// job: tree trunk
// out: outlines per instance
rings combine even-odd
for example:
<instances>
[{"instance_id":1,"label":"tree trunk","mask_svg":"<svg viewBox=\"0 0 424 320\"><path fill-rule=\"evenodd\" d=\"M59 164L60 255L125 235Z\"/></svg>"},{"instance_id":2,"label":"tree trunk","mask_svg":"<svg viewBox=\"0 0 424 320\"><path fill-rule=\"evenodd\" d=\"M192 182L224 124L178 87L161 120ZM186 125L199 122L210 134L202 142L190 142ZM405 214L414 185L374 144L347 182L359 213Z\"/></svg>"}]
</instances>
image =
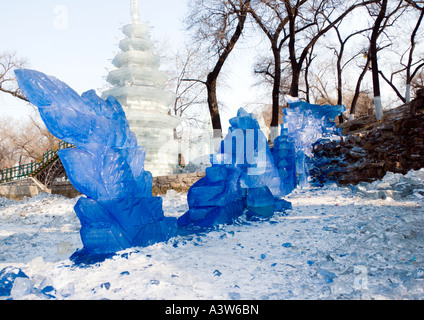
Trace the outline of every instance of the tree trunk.
<instances>
[{"instance_id":1,"label":"tree trunk","mask_svg":"<svg viewBox=\"0 0 424 320\"><path fill-rule=\"evenodd\" d=\"M292 72L292 80L290 89L289 94L293 97L298 97L299 87L300 69L296 57L295 43L296 39L296 26L295 21L297 13L291 6L290 1L285 1L284 0L289 19L289 43L288 47L289 51L289 58L291 66Z\"/></svg>"},{"instance_id":2,"label":"tree trunk","mask_svg":"<svg viewBox=\"0 0 424 320\"><path fill-rule=\"evenodd\" d=\"M247 15L247 7L251 1L246 1L245 6L239 16L239 21L237 25L236 29L230 40L222 51L216 64L214 68L208 75L205 84L207 88L208 100L208 105L211 117L212 125L214 132L214 139L222 138L222 127L219 112L216 89L217 81L219 75L224 64L234 47L241 35L243 30Z\"/></svg>"},{"instance_id":3,"label":"tree trunk","mask_svg":"<svg viewBox=\"0 0 424 320\"><path fill-rule=\"evenodd\" d=\"M208 80L206 83L208 98L208 105L211 118L212 127L214 132L214 138L218 138L221 139L222 137L222 129L219 111L216 92L217 78L211 77L208 76Z\"/></svg>"},{"instance_id":4,"label":"tree trunk","mask_svg":"<svg viewBox=\"0 0 424 320\"><path fill-rule=\"evenodd\" d=\"M370 63L370 57L368 53L367 57L367 61L358 79L356 87L354 96L351 104L350 113L350 120L353 120L354 118L355 111L357 102L359 98L361 86L362 81L365 75L368 70Z\"/></svg>"},{"instance_id":5,"label":"tree trunk","mask_svg":"<svg viewBox=\"0 0 424 320\"><path fill-rule=\"evenodd\" d=\"M340 54L338 55L337 64L337 90L338 96L337 103L338 105L342 105L343 103L343 99L342 80L342 71L341 60L343 56L344 46L344 44L343 43L341 47ZM339 122L342 123L344 122L343 115L344 114L340 114L339 117Z\"/></svg>"},{"instance_id":6,"label":"tree trunk","mask_svg":"<svg viewBox=\"0 0 424 320\"><path fill-rule=\"evenodd\" d=\"M411 73L411 69L413 57L413 55L415 48L415 38L422 21L424 17L424 9L421 9L421 13L414 29L411 35L410 44L411 42L411 48L409 54L408 62L406 72L407 72L406 77L406 87L405 100L407 104L410 102L411 92L411 82L412 78Z\"/></svg>"},{"instance_id":7,"label":"tree trunk","mask_svg":"<svg viewBox=\"0 0 424 320\"><path fill-rule=\"evenodd\" d=\"M272 96L272 117L270 126L271 132L271 141L274 141L275 138L279 136L279 120L280 98L281 70L281 55L280 50L273 45L272 49L274 57L275 65L274 81L273 85Z\"/></svg>"},{"instance_id":8,"label":"tree trunk","mask_svg":"<svg viewBox=\"0 0 424 320\"><path fill-rule=\"evenodd\" d=\"M407 104L410 103L411 99L411 94L410 96L411 90L411 84L410 82L406 84L405 100L406 105Z\"/></svg>"},{"instance_id":9,"label":"tree trunk","mask_svg":"<svg viewBox=\"0 0 424 320\"><path fill-rule=\"evenodd\" d=\"M374 96L375 112L377 120L381 120L383 117L383 113L381 101L380 87L379 78L378 65L377 50L377 41L379 34L381 24L385 16L386 12L387 4L388 0L383 0L381 6L379 14L375 22L372 33L370 43L370 52L372 73L373 89Z\"/></svg>"},{"instance_id":10,"label":"tree trunk","mask_svg":"<svg viewBox=\"0 0 424 320\"><path fill-rule=\"evenodd\" d=\"M292 80L290 90L290 95L294 97L298 97L299 93L299 83L301 70L300 66L297 62L293 65L292 63Z\"/></svg>"},{"instance_id":11,"label":"tree trunk","mask_svg":"<svg viewBox=\"0 0 424 320\"><path fill-rule=\"evenodd\" d=\"M279 45L279 39L281 32L288 21L287 17L283 18L278 15L280 22L277 28L272 32L268 29L267 24L263 22L260 16L250 7L250 12L252 16L257 23L271 42L271 48L273 53L274 59L274 72L272 76L273 78L272 103L272 116L270 125L271 133L270 138L272 142L280 133L279 126L280 96L281 74L281 51L282 43L286 40L282 39ZM266 5L275 10L277 9L267 2Z\"/></svg>"},{"instance_id":12,"label":"tree trunk","mask_svg":"<svg viewBox=\"0 0 424 320\"><path fill-rule=\"evenodd\" d=\"M309 54L309 58L306 59L305 73L304 78L305 82L306 100L309 104L310 102L310 95L309 76L309 72L310 66L313 60L314 60L313 53L314 47L312 47L310 52Z\"/></svg>"}]
</instances>

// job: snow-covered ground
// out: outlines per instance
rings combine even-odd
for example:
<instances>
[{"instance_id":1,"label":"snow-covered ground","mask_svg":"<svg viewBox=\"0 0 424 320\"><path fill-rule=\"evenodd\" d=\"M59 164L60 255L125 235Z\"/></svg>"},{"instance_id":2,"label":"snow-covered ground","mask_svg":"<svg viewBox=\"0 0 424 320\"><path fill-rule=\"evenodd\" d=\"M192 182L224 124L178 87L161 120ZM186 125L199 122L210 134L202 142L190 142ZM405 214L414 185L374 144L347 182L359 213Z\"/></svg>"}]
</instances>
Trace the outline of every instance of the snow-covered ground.
<instances>
[{"instance_id":1,"label":"snow-covered ground","mask_svg":"<svg viewBox=\"0 0 424 320\"><path fill-rule=\"evenodd\" d=\"M82 245L79 235L80 224L73 211L76 200L53 195L44 194L18 202L0 198L0 270L10 266L20 268L30 279L18 281L22 291L16 283L12 292L14 299L274 299L424 299L424 237L423 198L414 194L399 200L362 198L350 189L333 185L318 189L296 190L286 199L292 202L293 209L264 221L248 221L242 216L234 225L226 225L210 232L176 237L165 243L161 243L145 248L133 248L119 253L112 258L96 264L77 266L68 258ZM165 215L178 217L187 210L186 195L169 192L163 199Z\"/></svg>"}]
</instances>

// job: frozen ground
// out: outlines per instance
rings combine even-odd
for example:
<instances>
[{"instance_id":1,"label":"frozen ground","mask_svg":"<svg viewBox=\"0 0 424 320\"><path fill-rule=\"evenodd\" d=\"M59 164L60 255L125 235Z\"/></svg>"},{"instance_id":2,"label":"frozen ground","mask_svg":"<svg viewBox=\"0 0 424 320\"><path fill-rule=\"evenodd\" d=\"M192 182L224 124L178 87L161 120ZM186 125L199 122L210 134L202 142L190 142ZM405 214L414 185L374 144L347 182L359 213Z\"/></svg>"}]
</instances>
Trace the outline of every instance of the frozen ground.
<instances>
[{"instance_id":1,"label":"frozen ground","mask_svg":"<svg viewBox=\"0 0 424 320\"><path fill-rule=\"evenodd\" d=\"M248 221L242 216L237 222L206 233L177 237L167 242L144 248L129 249L103 262L87 266L76 266L68 259L82 245L79 235L79 222L72 210L76 200L45 194L17 202L0 198L0 270L10 265L19 268L30 278L22 284L26 290L19 290L17 283L12 291L14 299L260 299L424 299L424 238L423 199L414 194L396 201L389 197L384 200L365 198L356 195L348 188L327 186L321 189L297 190L287 198L293 203L293 210L276 214L273 218L263 221ZM185 194L168 193L164 198L164 210L167 216L179 216L187 210Z\"/></svg>"}]
</instances>

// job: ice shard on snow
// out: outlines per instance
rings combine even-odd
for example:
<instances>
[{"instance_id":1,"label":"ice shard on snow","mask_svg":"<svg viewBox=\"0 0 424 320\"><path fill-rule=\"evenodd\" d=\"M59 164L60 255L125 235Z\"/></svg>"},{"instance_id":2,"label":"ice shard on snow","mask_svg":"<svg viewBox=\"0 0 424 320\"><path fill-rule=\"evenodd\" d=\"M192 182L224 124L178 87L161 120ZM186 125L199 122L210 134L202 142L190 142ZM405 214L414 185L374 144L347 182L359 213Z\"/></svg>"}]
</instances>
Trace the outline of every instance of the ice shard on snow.
<instances>
[{"instance_id":1,"label":"ice shard on snow","mask_svg":"<svg viewBox=\"0 0 424 320\"><path fill-rule=\"evenodd\" d=\"M38 107L42 119L51 133L62 140L75 145L75 148L57 151L70 180L76 189L88 197L79 199L75 207L75 211L81 223L81 237L85 248L88 253L100 254L111 253L135 246L145 246L168 239L176 234L176 219L164 217L161 198L151 196L152 179L150 172L144 170L145 149L138 146L135 134L131 131L123 109L116 99L111 96L104 101L92 90L79 95L62 81L34 70L21 69L15 71L19 87L32 104Z\"/></svg>"},{"instance_id":2,"label":"ice shard on snow","mask_svg":"<svg viewBox=\"0 0 424 320\"><path fill-rule=\"evenodd\" d=\"M238 112L237 117L230 119L231 126L227 135L221 143L219 151L211 156L212 167L206 168L206 176L193 185L188 192L188 198L189 210L178 221L179 226L193 226L210 227L219 224L230 223L242 214L247 208L248 214L263 217L268 217L278 210L281 211L290 207L289 203L279 198L282 194L280 189L281 181L265 136L260 129L258 122L253 115L240 108Z\"/></svg>"}]
</instances>

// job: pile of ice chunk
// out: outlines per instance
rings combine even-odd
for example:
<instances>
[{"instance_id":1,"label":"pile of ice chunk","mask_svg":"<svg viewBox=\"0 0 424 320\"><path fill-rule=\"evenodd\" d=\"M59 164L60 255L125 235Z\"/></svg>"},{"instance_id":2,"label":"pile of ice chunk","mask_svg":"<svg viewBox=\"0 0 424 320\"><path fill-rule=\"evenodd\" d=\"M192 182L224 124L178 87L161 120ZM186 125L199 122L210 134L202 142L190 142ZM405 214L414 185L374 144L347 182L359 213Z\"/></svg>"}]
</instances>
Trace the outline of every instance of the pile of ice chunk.
<instances>
[{"instance_id":1,"label":"pile of ice chunk","mask_svg":"<svg viewBox=\"0 0 424 320\"><path fill-rule=\"evenodd\" d=\"M22 270L18 268L10 266L11 267L7 267L0 271L0 297L3 296L7 296L11 295L12 290L16 279L20 278L25 279L23 278L28 278L26 274L22 272Z\"/></svg>"},{"instance_id":2,"label":"pile of ice chunk","mask_svg":"<svg viewBox=\"0 0 424 320\"><path fill-rule=\"evenodd\" d=\"M419 170L410 170L407 174L403 175L398 173L387 172L383 179L375 181L371 183L360 182L359 184L354 187L354 191L359 195L369 198L376 199L384 199L391 198L395 200L399 200L409 196L413 196L419 199L424 199L424 167Z\"/></svg>"},{"instance_id":3,"label":"pile of ice chunk","mask_svg":"<svg viewBox=\"0 0 424 320\"><path fill-rule=\"evenodd\" d=\"M28 277L20 268L9 266L0 271L0 298L9 300L32 299L39 299L43 300L50 299L62 299L67 298L75 293L74 283L70 283L59 290L55 288L52 279L38 274ZM33 260L29 263L30 267L29 269L33 271L31 268L37 264L42 267L45 263L43 259L39 257Z\"/></svg>"},{"instance_id":4,"label":"pile of ice chunk","mask_svg":"<svg viewBox=\"0 0 424 320\"><path fill-rule=\"evenodd\" d=\"M334 105L336 106L311 104L296 98L285 96L286 100L289 104L289 108L283 109L284 117L284 122L281 126L281 135L275 139L273 153L274 159L279 171L280 176L283 181L282 189L285 195L291 193L297 186L304 187L308 185L309 170L306 161L306 157L313 157L312 149L315 142L321 138L333 138L341 135L341 129L336 127L335 118L342 113L346 108L342 105Z\"/></svg>"}]
</instances>

